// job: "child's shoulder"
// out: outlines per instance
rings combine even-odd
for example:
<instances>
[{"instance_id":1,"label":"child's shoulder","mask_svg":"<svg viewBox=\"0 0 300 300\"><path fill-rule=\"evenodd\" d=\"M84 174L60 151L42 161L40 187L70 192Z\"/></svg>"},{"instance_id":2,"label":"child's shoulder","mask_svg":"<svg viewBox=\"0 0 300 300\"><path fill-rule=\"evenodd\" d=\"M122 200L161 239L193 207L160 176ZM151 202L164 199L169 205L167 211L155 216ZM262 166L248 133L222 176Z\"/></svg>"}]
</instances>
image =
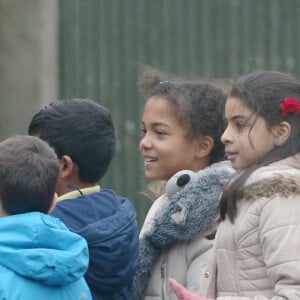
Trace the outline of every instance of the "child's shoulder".
<instances>
[{"instance_id":1,"label":"child's shoulder","mask_svg":"<svg viewBox=\"0 0 300 300\"><path fill-rule=\"evenodd\" d=\"M267 166L262 167L258 169L250 176L245 185L244 192L245 196L250 198L263 196L270 197L276 194L280 194L285 197L292 194L300 194L300 174L299 163L290 157L286 159L273 163Z\"/></svg>"},{"instance_id":2,"label":"child's shoulder","mask_svg":"<svg viewBox=\"0 0 300 300\"><path fill-rule=\"evenodd\" d=\"M255 182L259 182L263 180L268 180L268 181L273 179L275 180L279 178L288 178L295 177L295 180L300 180L300 156L296 156L288 157L288 158L278 161L275 162L269 165L258 168L255 172L253 172L249 178L246 183L247 185L251 184Z\"/></svg>"}]
</instances>

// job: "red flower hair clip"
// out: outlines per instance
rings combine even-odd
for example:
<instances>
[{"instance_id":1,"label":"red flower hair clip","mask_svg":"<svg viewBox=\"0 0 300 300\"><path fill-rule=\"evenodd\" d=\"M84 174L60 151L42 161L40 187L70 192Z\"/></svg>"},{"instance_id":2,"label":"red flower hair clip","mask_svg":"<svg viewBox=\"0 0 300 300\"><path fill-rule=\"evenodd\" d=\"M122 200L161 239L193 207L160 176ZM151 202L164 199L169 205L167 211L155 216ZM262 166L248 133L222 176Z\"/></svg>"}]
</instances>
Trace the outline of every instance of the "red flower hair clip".
<instances>
[{"instance_id":1,"label":"red flower hair clip","mask_svg":"<svg viewBox=\"0 0 300 300\"><path fill-rule=\"evenodd\" d=\"M280 105L280 109L282 113L283 116L287 116L289 112L290 113L300 114L300 103L299 103L297 98L293 97L295 98L285 98L284 101L282 101Z\"/></svg>"}]
</instances>

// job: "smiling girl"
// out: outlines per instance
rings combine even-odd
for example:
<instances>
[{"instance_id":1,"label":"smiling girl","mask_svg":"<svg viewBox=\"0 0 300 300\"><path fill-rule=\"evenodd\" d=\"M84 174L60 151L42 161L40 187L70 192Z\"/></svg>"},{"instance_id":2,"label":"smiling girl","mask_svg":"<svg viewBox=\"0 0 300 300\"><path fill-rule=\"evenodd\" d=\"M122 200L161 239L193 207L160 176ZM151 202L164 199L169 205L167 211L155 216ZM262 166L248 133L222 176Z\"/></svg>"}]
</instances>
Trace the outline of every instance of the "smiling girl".
<instances>
[{"instance_id":1,"label":"smiling girl","mask_svg":"<svg viewBox=\"0 0 300 300\"><path fill-rule=\"evenodd\" d=\"M146 101L142 117L141 126L143 135L140 142L140 150L144 159L145 177L151 181L161 180L167 182L180 170L196 171L197 179L175 194L164 194L156 200L150 209L146 218L140 234L140 249L139 263L133 286L133 299L140 300L145 299L150 300L175 299L168 283L168 277L174 277L191 291L196 291L199 284L199 270L203 269L206 264L213 241L206 237L214 226L217 215L217 209L223 185L233 173L230 163L223 161L225 151L220 139L224 126L222 113L226 96L221 89L209 84L196 81L166 80L163 74L153 69L142 72L140 85ZM180 220L175 218L175 214L180 215Z\"/></svg>"}]
</instances>

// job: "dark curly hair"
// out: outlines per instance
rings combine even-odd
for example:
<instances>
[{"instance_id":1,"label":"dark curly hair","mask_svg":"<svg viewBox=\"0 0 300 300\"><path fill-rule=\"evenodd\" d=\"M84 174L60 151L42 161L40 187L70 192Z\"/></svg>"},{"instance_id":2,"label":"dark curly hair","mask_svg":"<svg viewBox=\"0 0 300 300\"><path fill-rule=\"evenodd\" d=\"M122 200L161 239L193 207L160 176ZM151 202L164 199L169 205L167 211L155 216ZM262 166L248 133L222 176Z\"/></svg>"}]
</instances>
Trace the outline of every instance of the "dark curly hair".
<instances>
[{"instance_id":1,"label":"dark curly hair","mask_svg":"<svg viewBox=\"0 0 300 300\"><path fill-rule=\"evenodd\" d=\"M167 74L152 68L144 67L141 73L139 84L141 93L146 100L153 96L162 96L172 104L174 114L182 124L188 126L188 137L192 139L205 136L211 136L214 142L214 146L210 155L210 164L224 159L224 146L221 142L221 136L225 128L223 113L226 96L225 92L220 88L211 84L195 80L191 80L171 79Z\"/></svg>"}]
</instances>

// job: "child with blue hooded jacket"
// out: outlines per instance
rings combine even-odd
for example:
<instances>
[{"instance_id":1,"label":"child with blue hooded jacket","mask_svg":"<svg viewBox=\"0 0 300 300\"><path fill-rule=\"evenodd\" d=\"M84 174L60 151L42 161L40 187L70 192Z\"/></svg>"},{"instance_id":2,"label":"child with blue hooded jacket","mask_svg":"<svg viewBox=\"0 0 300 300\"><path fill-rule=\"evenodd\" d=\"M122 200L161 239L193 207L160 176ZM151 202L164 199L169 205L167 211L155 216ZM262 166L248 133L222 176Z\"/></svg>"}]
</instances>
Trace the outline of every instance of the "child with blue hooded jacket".
<instances>
[{"instance_id":1,"label":"child with blue hooded jacket","mask_svg":"<svg viewBox=\"0 0 300 300\"><path fill-rule=\"evenodd\" d=\"M69 231L65 225L58 219L48 215L54 207L56 202L55 187L59 171L59 163L54 150L41 140L35 137L25 136L14 136L0 143L0 299L19 300L45 299L58 300L69 300L92 299L89 289L83 277L87 269L89 259L86 241L78 235Z\"/></svg>"}]
</instances>

